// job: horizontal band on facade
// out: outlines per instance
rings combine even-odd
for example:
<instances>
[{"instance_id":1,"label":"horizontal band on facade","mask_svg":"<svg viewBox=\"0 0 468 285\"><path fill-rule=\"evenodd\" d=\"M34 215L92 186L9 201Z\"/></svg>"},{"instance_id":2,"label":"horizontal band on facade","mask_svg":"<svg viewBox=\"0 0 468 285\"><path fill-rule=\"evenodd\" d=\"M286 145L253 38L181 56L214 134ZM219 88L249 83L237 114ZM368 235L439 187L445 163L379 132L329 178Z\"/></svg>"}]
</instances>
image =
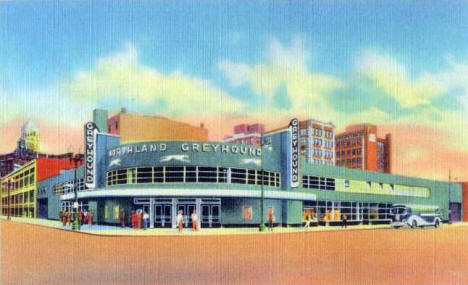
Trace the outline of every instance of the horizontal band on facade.
<instances>
[{"instance_id":1,"label":"horizontal band on facade","mask_svg":"<svg viewBox=\"0 0 468 285\"><path fill-rule=\"evenodd\" d=\"M174 197L233 197L256 198L261 198L261 191L255 190L207 189L182 189L180 188L170 189L152 188L140 189L129 188L119 189L103 189L78 192L78 199L105 197L144 197L151 196ZM264 192L264 198L269 199L307 200L312 201L316 200L316 194L307 193L284 191L273 191L269 190ZM74 199L74 193L69 193L60 196L60 200L67 200Z\"/></svg>"}]
</instances>

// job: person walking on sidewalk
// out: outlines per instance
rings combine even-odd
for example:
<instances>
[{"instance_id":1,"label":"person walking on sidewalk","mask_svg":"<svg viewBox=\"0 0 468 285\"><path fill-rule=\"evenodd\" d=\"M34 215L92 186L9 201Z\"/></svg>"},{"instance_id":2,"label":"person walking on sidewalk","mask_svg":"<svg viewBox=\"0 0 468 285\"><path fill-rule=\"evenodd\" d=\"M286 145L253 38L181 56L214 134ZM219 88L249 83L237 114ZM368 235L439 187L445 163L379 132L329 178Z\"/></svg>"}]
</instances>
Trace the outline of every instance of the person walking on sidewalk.
<instances>
[{"instance_id":1,"label":"person walking on sidewalk","mask_svg":"<svg viewBox=\"0 0 468 285\"><path fill-rule=\"evenodd\" d=\"M311 216L309 212L306 216L306 222L304 228L310 228L311 218Z\"/></svg>"},{"instance_id":2,"label":"person walking on sidewalk","mask_svg":"<svg viewBox=\"0 0 468 285\"><path fill-rule=\"evenodd\" d=\"M196 210L193 210L193 212L191 216L192 223L192 227L193 231L197 231L198 229L198 216Z\"/></svg>"},{"instance_id":3,"label":"person walking on sidewalk","mask_svg":"<svg viewBox=\"0 0 468 285\"><path fill-rule=\"evenodd\" d=\"M273 224L275 220L273 209L273 207L269 207L268 210L268 227L270 231L273 231Z\"/></svg>"},{"instance_id":4,"label":"person walking on sidewalk","mask_svg":"<svg viewBox=\"0 0 468 285\"><path fill-rule=\"evenodd\" d=\"M91 228L92 226L93 220L92 222L93 218L93 214L90 210L88 213L88 227Z\"/></svg>"},{"instance_id":5,"label":"person walking on sidewalk","mask_svg":"<svg viewBox=\"0 0 468 285\"><path fill-rule=\"evenodd\" d=\"M122 208L120 211L119 215L120 223L121 227L124 228L125 228L125 210Z\"/></svg>"},{"instance_id":6,"label":"person walking on sidewalk","mask_svg":"<svg viewBox=\"0 0 468 285\"><path fill-rule=\"evenodd\" d=\"M178 211L177 220L177 226L180 233L182 231L184 222L183 221L183 211L181 210Z\"/></svg>"},{"instance_id":7,"label":"person walking on sidewalk","mask_svg":"<svg viewBox=\"0 0 468 285\"><path fill-rule=\"evenodd\" d=\"M142 216L143 224L143 228L145 231L148 227L149 221L149 214L145 211L144 210Z\"/></svg>"},{"instance_id":8,"label":"person walking on sidewalk","mask_svg":"<svg viewBox=\"0 0 468 285\"><path fill-rule=\"evenodd\" d=\"M347 215L343 214L342 217L342 228L347 228Z\"/></svg>"}]
</instances>

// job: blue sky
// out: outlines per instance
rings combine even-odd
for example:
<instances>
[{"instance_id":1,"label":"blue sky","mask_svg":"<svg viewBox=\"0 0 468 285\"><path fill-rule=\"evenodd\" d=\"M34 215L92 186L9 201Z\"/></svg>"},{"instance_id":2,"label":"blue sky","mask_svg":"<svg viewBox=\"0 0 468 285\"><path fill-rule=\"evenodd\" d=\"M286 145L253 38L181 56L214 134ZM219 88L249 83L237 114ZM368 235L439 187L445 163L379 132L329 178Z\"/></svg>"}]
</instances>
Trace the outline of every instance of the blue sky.
<instances>
[{"instance_id":1,"label":"blue sky","mask_svg":"<svg viewBox=\"0 0 468 285\"><path fill-rule=\"evenodd\" d=\"M79 130L93 108L106 108L114 111L123 106L137 112L160 114L186 121L205 120L213 139L221 139L236 122L263 122L270 128L280 126L292 117L311 118L333 122L340 130L349 123L370 122L398 131L410 126L420 127L435 136L448 136L450 140L427 145L426 154L435 148L442 150L438 156L464 157L458 164L466 166L468 162L464 151L468 148L468 3L464 1L2 1L0 5L0 98L2 105L0 124L4 141L1 150L12 148L15 139L8 133L11 124L31 118L40 125ZM416 148L408 153L408 159L421 155ZM408 137L401 136L401 145L408 146ZM47 148L51 150L58 145L51 142Z\"/></svg>"}]
</instances>

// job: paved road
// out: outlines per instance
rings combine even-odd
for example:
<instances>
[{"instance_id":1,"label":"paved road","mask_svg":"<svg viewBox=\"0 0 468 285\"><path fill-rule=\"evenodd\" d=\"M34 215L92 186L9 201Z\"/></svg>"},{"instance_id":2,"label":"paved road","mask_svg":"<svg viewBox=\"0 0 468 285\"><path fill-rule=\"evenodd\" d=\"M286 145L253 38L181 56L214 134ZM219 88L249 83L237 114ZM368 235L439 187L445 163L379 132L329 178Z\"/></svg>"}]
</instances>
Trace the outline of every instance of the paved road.
<instances>
[{"instance_id":1,"label":"paved road","mask_svg":"<svg viewBox=\"0 0 468 285\"><path fill-rule=\"evenodd\" d=\"M189 236L147 236L121 237L89 235L34 225L5 221L1 221L2 284L45 284L49 285L78 284L244 284L407 284L468 284L468 226L445 226L441 229L391 230L393 229L288 233L251 235Z\"/></svg>"}]
</instances>

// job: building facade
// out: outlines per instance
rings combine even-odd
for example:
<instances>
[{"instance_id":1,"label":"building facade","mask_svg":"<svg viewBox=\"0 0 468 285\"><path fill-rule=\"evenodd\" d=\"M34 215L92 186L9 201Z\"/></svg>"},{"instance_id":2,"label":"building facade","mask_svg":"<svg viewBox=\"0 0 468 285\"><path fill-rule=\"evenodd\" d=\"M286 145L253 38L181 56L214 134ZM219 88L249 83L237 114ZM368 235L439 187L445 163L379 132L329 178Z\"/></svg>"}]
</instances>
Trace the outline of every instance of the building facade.
<instances>
[{"instance_id":1,"label":"building facade","mask_svg":"<svg viewBox=\"0 0 468 285\"><path fill-rule=\"evenodd\" d=\"M299 122L300 128L300 151L302 155L308 163L327 165L334 165L335 161L334 159L335 139L334 130L335 126L331 123L326 123L311 119Z\"/></svg>"},{"instance_id":2,"label":"building facade","mask_svg":"<svg viewBox=\"0 0 468 285\"><path fill-rule=\"evenodd\" d=\"M391 173L391 134L386 134L385 138L381 138L377 137L377 126L370 124L360 124L346 127L346 131L337 135L335 141L336 162L336 166L372 171Z\"/></svg>"},{"instance_id":3,"label":"building facade","mask_svg":"<svg viewBox=\"0 0 468 285\"><path fill-rule=\"evenodd\" d=\"M141 141L152 141L173 139L174 140L204 141L208 140L208 131L201 122L199 127L176 121L160 116L153 116L127 113L124 108L119 113L109 118L107 122L107 131L108 133L120 136L122 143ZM107 111L101 114L99 112L98 115L107 116ZM99 129L105 131L105 127L99 127Z\"/></svg>"},{"instance_id":4,"label":"building facade","mask_svg":"<svg viewBox=\"0 0 468 285\"><path fill-rule=\"evenodd\" d=\"M50 177L59 176L61 169L66 169L71 167L70 161L67 159L58 159L38 158L27 163L20 168L1 178L1 194L2 214L6 216L28 217L36 218L39 206L37 197L41 192L37 185L42 181Z\"/></svg>"},{"instance_id":5,"label":"building facade","mask_svg":"<svg viewBox=\"0 0 468 285\"><path fill-rule=\"evenodd\" d=\"M243 144L249 145L260 146L261 140L261 136L265 131L263 124L240 124L233 127L233 135L225 137L223 142Z\"/></svg>"},{"instance_id":6,"label":"building facade","mask_svg":"<svg viewBox=\"0 0 468 285\"><path fill-rule=\"evenodd\" d=\"M58 219L59 210L70 210L74 201L73 184L77 182L79 210L86 209L94 213L98 223L107 224L119 224L119 212L124 211L128 218L131 211L140 209L150 213L150 227L176 227L176 213L182 210L186 226L190 226L190 215L195 209L199 214L202 227L240 227L258 226L261 220L261 198L264 191L263 220L267 221L267 213L273 211L276 225L299 226L303 224L306 215L310 214L321 224L339 223L342 215L347 215L349 223L375 224L391 222L389 210L393 204L412 204L436 206L440 208L445 222L458 209L460 218L462 205L461 185L452 185L442 182L310 163L304 160L296 164L293 146L294 136L289 128L266 134L264 147L228 143L183 141L176 140L135 142L122 144L119 137L105 132L85 132L94 136L86 139L90 144L85 156L86 164L75 170L63 170L59 174L37 182L36 188L41 190L35 196L40 209L38 216L50 219ZM95 126L106 126L105 117L95 116ZM295 184L294 172L299 177L299 183ZM459 204L459 208L453 209L452 204ZM36 207L29 203L28 207Z\"/></svg>"}]
</instances>

